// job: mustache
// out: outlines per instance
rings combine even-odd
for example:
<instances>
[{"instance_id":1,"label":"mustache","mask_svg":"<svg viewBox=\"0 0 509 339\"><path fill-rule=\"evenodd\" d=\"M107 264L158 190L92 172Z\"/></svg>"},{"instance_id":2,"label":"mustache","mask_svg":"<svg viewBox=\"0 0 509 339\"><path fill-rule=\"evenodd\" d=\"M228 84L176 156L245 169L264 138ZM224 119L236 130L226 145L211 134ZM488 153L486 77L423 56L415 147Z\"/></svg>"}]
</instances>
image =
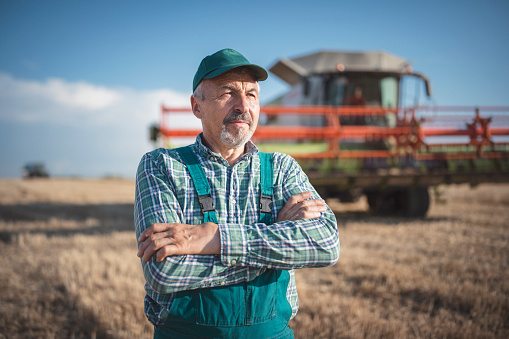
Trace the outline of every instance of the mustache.
<instances>
[{"instance_id":1,"label":"mustache","mask_svg":"<svg viewBox=\"0 0 509 339\"><path fill-rule=\"evenodd\" d=\"M252 119L249 113L242 113L233 111L227 115L223 121L223 124L227 124L228 122L236 120L240 120L245 121L249 123L249 125L252 125Z\"/></svg>"}]
</instances>

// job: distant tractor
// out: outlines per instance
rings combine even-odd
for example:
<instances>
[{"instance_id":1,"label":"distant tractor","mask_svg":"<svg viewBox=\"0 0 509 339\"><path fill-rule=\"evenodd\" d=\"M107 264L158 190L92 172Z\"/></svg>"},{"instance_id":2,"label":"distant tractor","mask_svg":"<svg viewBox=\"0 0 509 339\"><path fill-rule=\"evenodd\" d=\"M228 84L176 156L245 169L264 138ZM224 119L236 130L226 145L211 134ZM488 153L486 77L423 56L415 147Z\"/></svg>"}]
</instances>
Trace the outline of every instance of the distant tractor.
<instances>
[{"instance_id":1,"label":"distant tractor","mask_svg":"<svg viewBox=\"0 0 509 339\"><path fill-rule=\"evenodd\" d=\"M262 150L284 152L292 155L304 169L313 185L324 198L334 197L344 202L352 202L365 195L371 211L377 214L417 217L425 216L430 206L429 188L442 184L468 183L472 185L488 182L509 182L509 107L439 107L432 105L422 105L421 101L431 103L431 87L427 76L413 71L406 60L384 52L358 52L324 51L290 59L281 59L269 70L292 87L287 93L273 100L261 108L261 123L253 137ZM168 113L190 111L189 108L163 108L159 132L164 138L194 136L201 131L172 128Z\"/></svg>"},{"instance_id":2,"label":"distant tractor","mask_svg":"<svg viewBox=\"0 0 509 339\"><path fill-rule=\"evenodd\" d=\"M44 164L42 163L27 163L23 168L23 177L26 178L49 178L49 174L46 169Z\"/></svg>"}]
</instances>

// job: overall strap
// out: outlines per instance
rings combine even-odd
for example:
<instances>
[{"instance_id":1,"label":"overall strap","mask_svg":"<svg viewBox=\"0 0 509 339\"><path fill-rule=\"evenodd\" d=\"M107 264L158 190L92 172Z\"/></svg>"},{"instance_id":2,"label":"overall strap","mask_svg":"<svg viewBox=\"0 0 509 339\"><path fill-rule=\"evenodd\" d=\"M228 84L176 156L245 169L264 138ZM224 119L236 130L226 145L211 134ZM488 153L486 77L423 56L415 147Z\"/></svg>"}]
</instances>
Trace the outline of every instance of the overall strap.
<instances>
[{"instance_id":1,"label":"overall strap","mask_svg":"<svg viewBox=\"0 0 509 339\"><path fill-rule=\"evenodd\" d=\"M218 223L218 219L216 213L213 199L211 195L210 185L209 184L202 166L198 158L190 146L187 146L176 149L181 156L189 171L197 193L200 206L204 216L204 222L209 222Z\"/></svg>"},{"instance_id":2,"label":"overall strap","mask_svg":"<svg viewBox=\"0 0 509 339\"><path fill-rule=\"evenodd\" d=\"M267 224L271 224L272 209L273 201L273 167L272 154L270 153L258 152L260 158L261 166L260 198L259 205L260 213L259 218L259 222Z\"/></svg>"}]
</instances>

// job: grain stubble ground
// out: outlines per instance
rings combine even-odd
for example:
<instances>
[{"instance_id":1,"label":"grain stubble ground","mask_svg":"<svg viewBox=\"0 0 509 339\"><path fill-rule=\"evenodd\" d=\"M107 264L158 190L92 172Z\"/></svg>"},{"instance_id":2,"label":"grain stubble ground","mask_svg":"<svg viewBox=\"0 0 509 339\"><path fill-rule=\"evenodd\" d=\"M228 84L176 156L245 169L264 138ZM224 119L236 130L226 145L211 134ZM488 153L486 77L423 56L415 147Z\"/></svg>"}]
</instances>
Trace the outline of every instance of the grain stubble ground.
<instances>
[{"instance_id":1,"label":"grain stubble ground","mask_svg":"<svg viewBox=\"0 0 509 339\"><path fill-rule=\"evenodd\" d=\"M475 188L461 185L442 188L441 202L434 199L427 219L383 218L369 215L365 200L349 204L328 200L338 219L341 244L340 260L334 267L299 270L296 275L300 302L299 314L290 322L297 338L509 338L509 185L481 185ZM150 338L153 330L143 314L144 281L136 251L132 214L134 191L133 182L128 180L102 180L53 179L49 180L0 180L0 254L3 259L0 268L0 338Z\"/></svg>"}]
</instances>

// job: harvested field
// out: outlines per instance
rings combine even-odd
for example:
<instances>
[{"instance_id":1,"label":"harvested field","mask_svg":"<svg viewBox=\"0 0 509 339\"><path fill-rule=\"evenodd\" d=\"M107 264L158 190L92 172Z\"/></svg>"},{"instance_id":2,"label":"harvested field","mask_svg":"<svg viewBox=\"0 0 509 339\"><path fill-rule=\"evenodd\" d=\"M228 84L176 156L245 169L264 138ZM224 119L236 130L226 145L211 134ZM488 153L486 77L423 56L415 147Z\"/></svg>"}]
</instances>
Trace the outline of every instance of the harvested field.
<instances>
[{"instance_id":1,"label":"harvested field","mask_svg":"<svg viewBox=\"0 0 509 339\"><path fill-rule=\"evenodd\" d=\"M381 218L368 214L365 200L350 204L328 201L336 214L340 226L341 254L339 262L331 268L301 270L296 273L301 309L291 324L297 338L509 338L509 185L481 185L472 189L467 186L443 187L440 201L434 201L427 219ZM143 314L144 281L138 259L132 219L134 183L128 180L105 180L51 179L47 180L0 180L0 254L3 259L0 269L0 338L150 338L153 330Z\"/></svg>"}]
</instances>

